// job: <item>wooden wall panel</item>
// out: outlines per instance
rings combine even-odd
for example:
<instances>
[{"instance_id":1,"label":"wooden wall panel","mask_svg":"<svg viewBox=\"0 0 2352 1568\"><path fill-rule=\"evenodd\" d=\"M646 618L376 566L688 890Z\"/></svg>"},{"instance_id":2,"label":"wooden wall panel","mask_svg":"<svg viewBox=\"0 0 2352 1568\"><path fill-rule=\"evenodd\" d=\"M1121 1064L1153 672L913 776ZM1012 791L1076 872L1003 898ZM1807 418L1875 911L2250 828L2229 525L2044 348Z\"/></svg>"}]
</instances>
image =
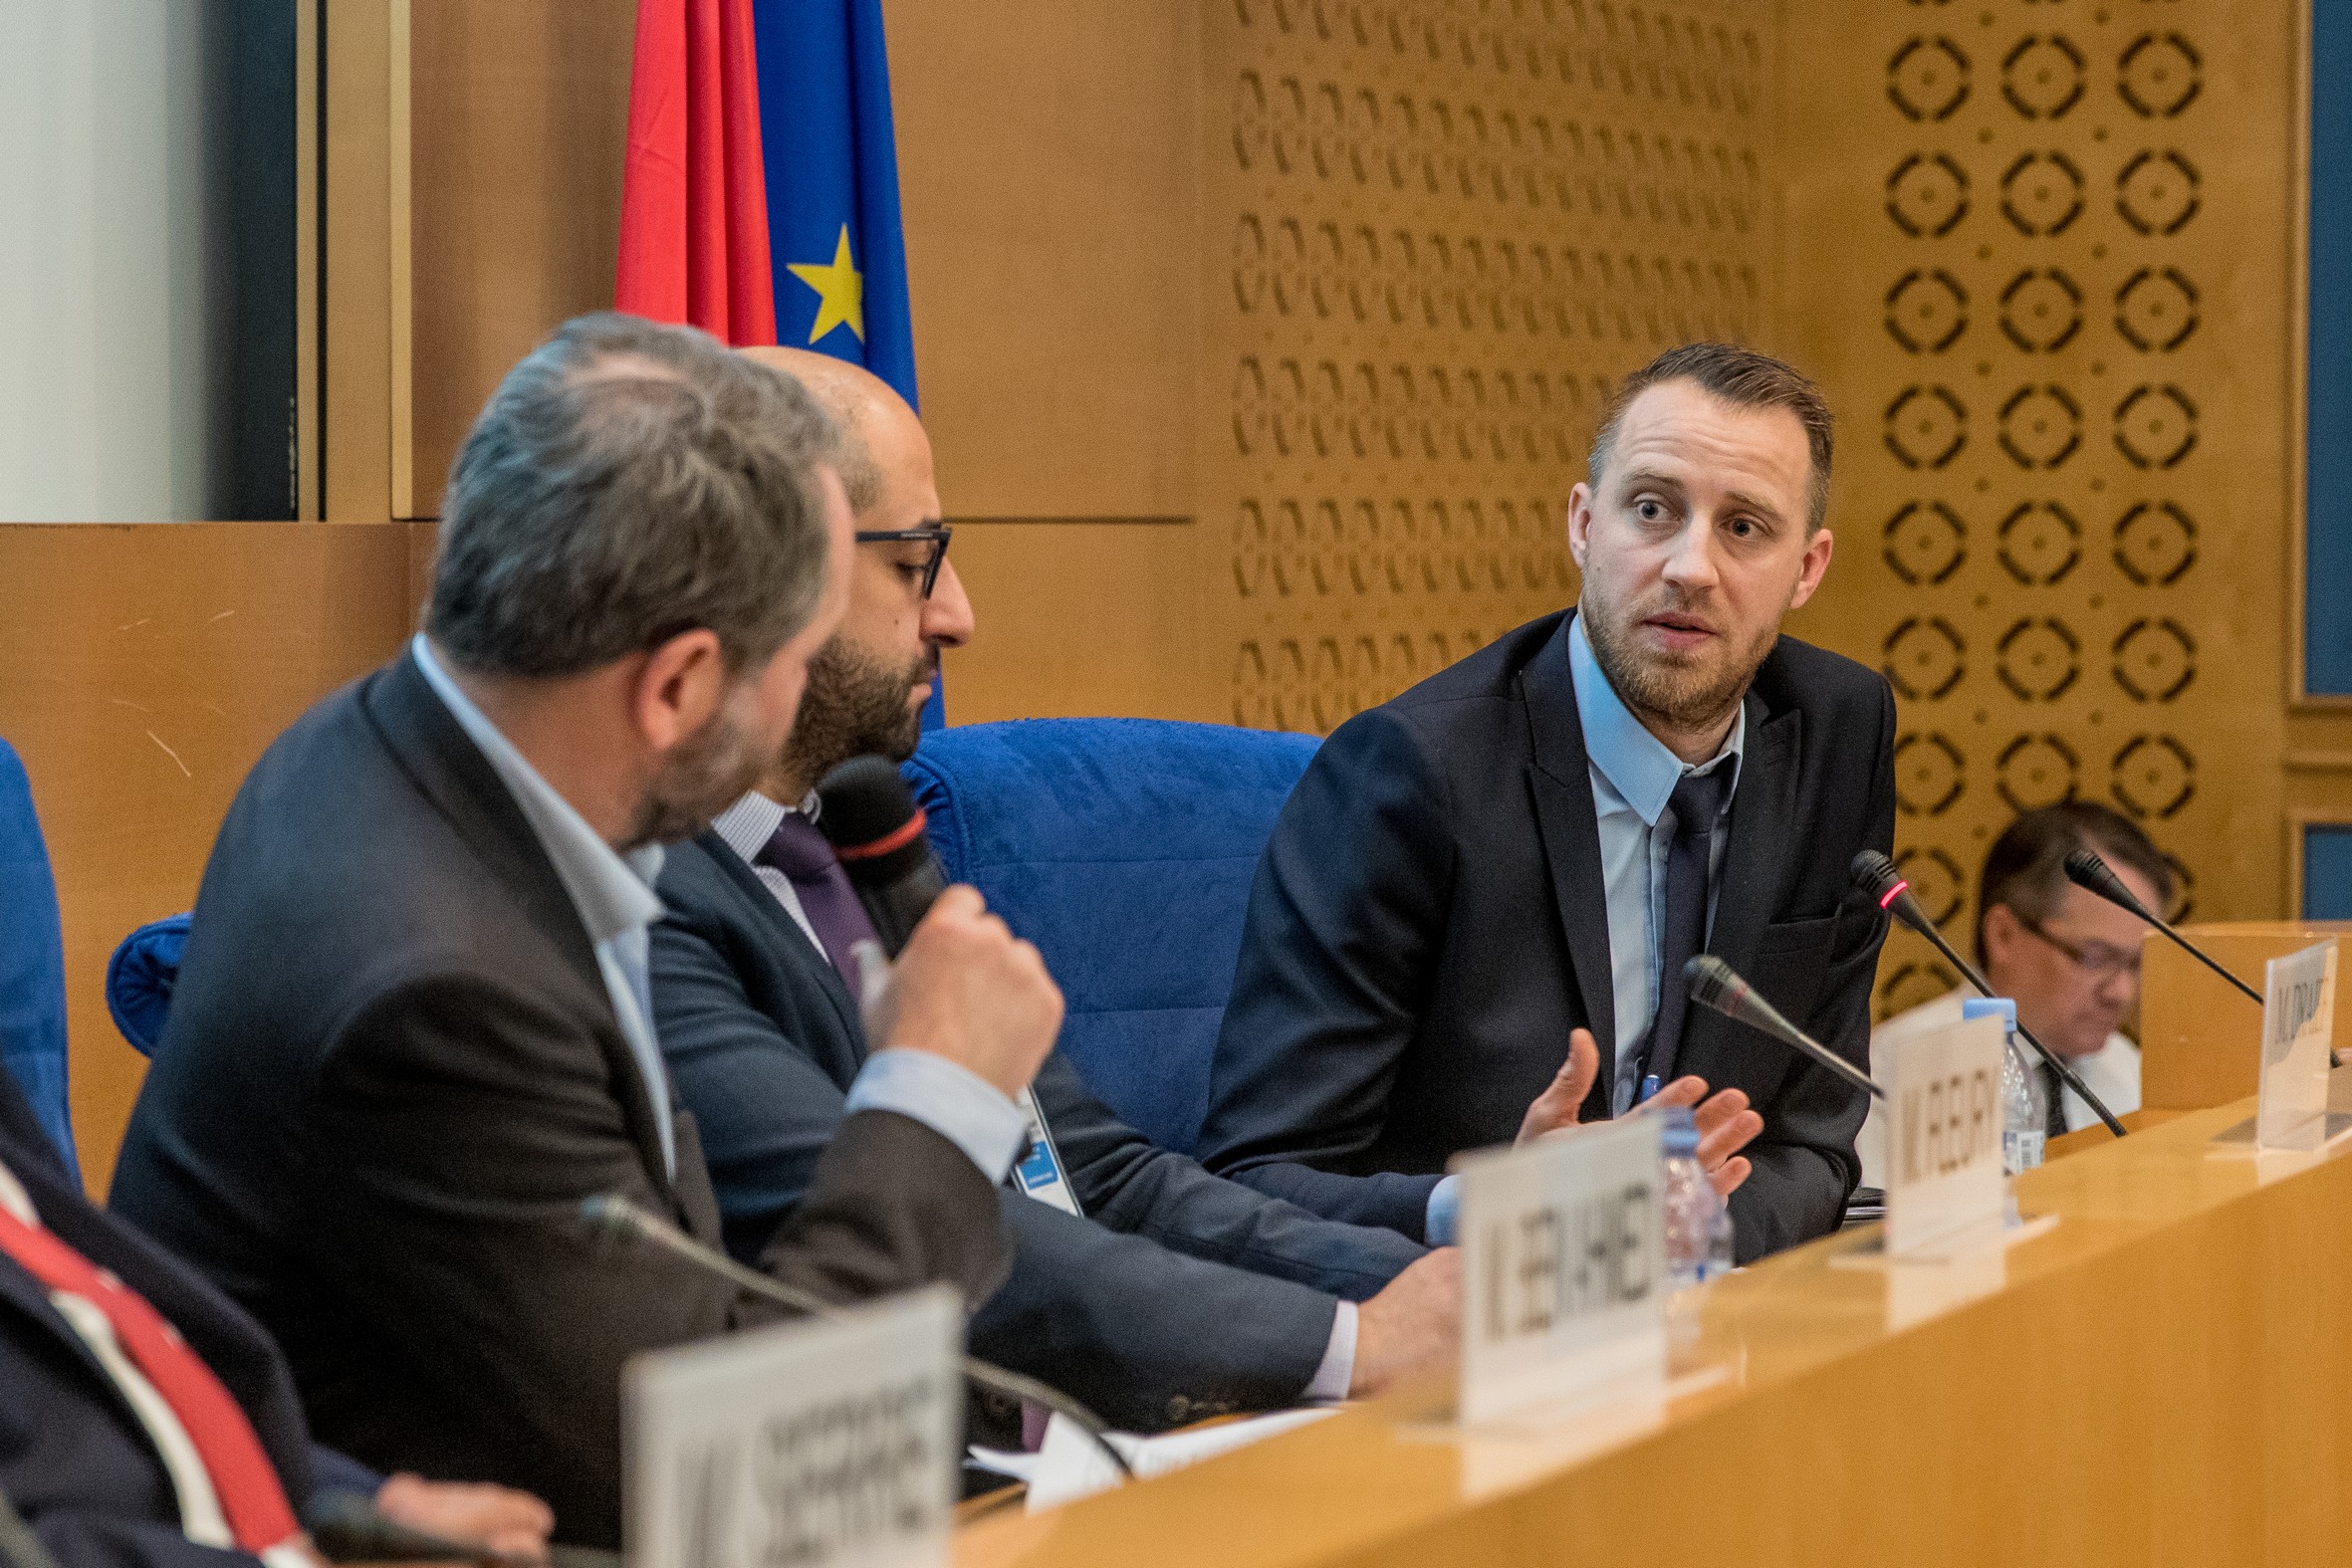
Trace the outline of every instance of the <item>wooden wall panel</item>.
<instances>
[{"instance_id":1,"label":"wooden wall panel","mask_svg":"<svg viewBox=\"0 0 2352 1568\"><path fill-rule=\"evenodd\" d=\"M326 520L380 524L391 517L392 353L391 177L392 7L389 0L318 0L324 19L324 154L326 193L318 226L324 238L322 327L319 343L323 408L319 428L321 503Z\"/></svg>"},{"instance_id":2,"label":"wooden wall panel","mask_svg":"<svg viewBox=\"0 0 2352 1568\"><path fill-rule=\"evenodd\" d=\"M1210 7L1202 144L1208 313L1202 388L1203 520L1197 575L1212 588L1208 678L1223 680L1229 721L1320 733L1576 593L1563 517L1599 409L1615 379L1670 345L1702 337L1752 341L1764 336L1772 286L1770 10L1722 0L1648 7L1235 0Z\"/></svg>"},{"instance_id":3,"label":"wooden wall panel","mask_svg":"<svg viewBox=\"0 0 2352 1568\"><path fill-rule=\"evenodd\" d=\"M1189 518L1195 501L1193 403L1200 308L1192 282L1205 246L1196 199L1195 112L1202 7L1168 0L1050 0L1009 10L962 0L889 0L885 6L920 391L951 513L961 518Z\"/></svg>"},{"instance_id":4,"label":"wooden wall panel","mask_svg":"<svg viewBox=\"0 0 2352 1568\"><path fill-rule=\"evenodd\" d=\"M2063 9L2017 0L1959 8L1789 0L1784 333L1830 390L1843 422L1832 520L1840 543L1824 594L1798 621L1815 638L1888 671L1900 700L1898 848L1930 910L1972 924L1971 883L1990 841L2017 809L2072 795L2111 803L2142 821L2188 873L2185 903L2207 920L2280 914L2286 548L2300 511L2291 431L2298 7L2289 0ZM1955 982L1906 938L1891 945L1880 1005L1893 1009Z\"/></svg>"},{"instance_id":5,"label":"wooden wall panel","mask_svg":"<svg viewBox=\"0 0 2352 1568\"><path fill-rule=\"evenodd\" d=\"M479 410L503 375L562 320L612 304L635 7L633 0L409 0L411 419L412 517L435 517L450 461Z\"/></svg>"},{"instance_id":6,"label":"wooden wall panel","mask_svg":"<svg viewBox=\"0 0 2352 1568\"><path fill-rule=\"evenodd\" d=\"M116 943L137 924L189 907L219 819L240 781L267 744L315 699L393 654L412 626L411 532L401 525L348 528L287 524L0 525L0 733L24 758L58 882L65 940L75 1134L92 1191L104 1193L144 1064L116 1031L103 1001L103 971Z\"/></svg>"}]
</instances>

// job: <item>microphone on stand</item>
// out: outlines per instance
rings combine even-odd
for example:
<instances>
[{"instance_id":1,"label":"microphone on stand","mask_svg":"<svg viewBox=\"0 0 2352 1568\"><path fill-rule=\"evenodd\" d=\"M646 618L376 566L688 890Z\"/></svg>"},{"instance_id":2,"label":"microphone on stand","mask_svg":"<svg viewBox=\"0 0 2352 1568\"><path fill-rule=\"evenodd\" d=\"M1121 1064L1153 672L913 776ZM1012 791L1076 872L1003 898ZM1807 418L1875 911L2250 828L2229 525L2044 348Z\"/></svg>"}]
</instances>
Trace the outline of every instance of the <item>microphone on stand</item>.
<instances>
[{"instance_id":1,"label":"microphone on stand","mask_svg":"<svg viewBox=\"0 0 2352 1568\"><path fill-rule=\"evenodd\" d=\"M2065 856L2064 871L2071 882L2098 897L2127 911L2156 929L2258 1005L2264 1005L2263 995L2235 976L2143 904L2096 852L2079 848Z\"/></svg>"},{"instance_id":2,"label":"microphone on stand","mask_svg":"<svg viewBox=\"0 0 2352 1568\"><path fill-rule=\"evenodd\" d=\"M1946 940L1911 892L1909 883L1886 855L1872 848L1856 854L1849 869L1852 882L1871 896L1886 911L1929 941L1984 998L1996 996L1987 978ZM2015 1031L2059 1079L2085 1103L2116 1138L2125 1137L2128 1132L2065 1059L2050 1051L2019 1021Z\"/></svg>"},{"instance_id":3,"label":"microphone on stand","mask_svg":"<svg viewBox=\"0 0 2352 1568\"><path fill-rule=\"evenodd\" d=\"M805 1314L827 1319L843 1316L841 1306L814 1293L793 1287L748 1267L707 1246L626 1198L609 1194L588 1197L580 1204L579 1221L592 1238L625 1240L660 1247L729 1282ZM1132 1467L1107 1437L1107 1425L1078 1402L1042 1382L967 1355L960 1359L966 1379L1010 1397L1032 1402L1071 1421L1097 1446L1123 1477L1134 1478Z\"/></svg>"},{"instance_id":4,"label":"microphone on stand","mask_svg":"<svg viewBox=\"0 0 2352 1568\"><path fill-rule=\"evenodd\" d=\"M1753 990L1729 965L1715 955L1699 954L1687 963L1682 973L1690 1000L1767 1034L1826 1067L1883 1102L1888 1098L1884 1090L1868 1075L1796 1027Z\"/></svg>"}]
</instances>

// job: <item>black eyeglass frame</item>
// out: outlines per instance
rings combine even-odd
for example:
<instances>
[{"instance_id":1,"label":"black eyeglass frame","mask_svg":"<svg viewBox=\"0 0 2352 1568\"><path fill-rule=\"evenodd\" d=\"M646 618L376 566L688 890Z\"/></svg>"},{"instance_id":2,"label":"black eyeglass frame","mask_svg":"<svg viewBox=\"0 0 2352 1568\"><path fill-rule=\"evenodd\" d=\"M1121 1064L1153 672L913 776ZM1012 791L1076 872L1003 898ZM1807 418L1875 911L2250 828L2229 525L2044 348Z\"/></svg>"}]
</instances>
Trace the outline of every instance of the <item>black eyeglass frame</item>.
<instances>
[{"instance_id":1,"label":"black eyeglass frame","mask_svg":"<svg viewBox=\"0 0 2352 1568\"><path fill-rule=\"evenodd\" d=\"M2093 976L2102 985L2118 975L2129 974L2137 980L2140 968L2133 955L2118 954L2113 964L2094 963L2087 949L2049 931L2039 921L2017 914L2012 909L2011 913L2023 929L2057 951L2078 968Z\"/></svg>"},{"instance_id":2,"label":"black eyeglass frame","mask_svg":"<svg viewBox=\"0 0 2352 1568\"><path fill-rule=\"evenodd\" d=\"M944 524L912 529L884 531L857 531L853 537L856 544L911 543L928 543L933 547L923 572L920 597L927 600L931 595L952 537L952 527Z\"/></svg>"}]
</instances>

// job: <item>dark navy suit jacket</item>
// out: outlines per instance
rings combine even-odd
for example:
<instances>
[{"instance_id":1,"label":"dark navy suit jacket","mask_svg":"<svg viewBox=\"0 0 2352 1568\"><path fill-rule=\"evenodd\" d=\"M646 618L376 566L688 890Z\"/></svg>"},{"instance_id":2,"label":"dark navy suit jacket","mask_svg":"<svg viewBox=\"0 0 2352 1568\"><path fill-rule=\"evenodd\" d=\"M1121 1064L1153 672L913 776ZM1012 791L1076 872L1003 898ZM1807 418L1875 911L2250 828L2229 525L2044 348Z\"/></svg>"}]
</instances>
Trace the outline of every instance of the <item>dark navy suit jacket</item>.
<instances>
[{"instance_id":1,"label":"dark navy suit jacket","mask_svg":"<svg viewBox=\"0 0 2352 1568\"><path fill-rule=\"evenodd\" d=\"M1033 1086L1086 1219L1006 1190L1001 1206L1016 1253L1012 1276L973 1318L974 1353L1055 1384L1121 1428L1150 1430L1228 1410L1274 1408L1297 1399L1327 1348L1337 1298L1365 1299L1421 1253L1421 1247L1387 1231L1331 1224L1208 1173L1117 1121L1057 1053ZM818 1157L837 1134L845 1095L867 1052L856 1008L839 977L741 858L713 833L671 850L658 889L669 915L652 933L651 983L657 1030L680 1103L696 1117L732 1250L750 1257L807 1191Z\"/></svg>"},{"instance_id":2,"label":"dark navy suit jacket","mask_svg":"<svg viewBox=\"0 0 2352 1568\"><path fill-rule=\"evenodd\" d=\"M182 1533L176 1497L155 1447L110 1376L49 1301L45 1289L15 1262L0 1256L0 1485L63 1567L206 1568L253 1561L239 1554L194 1545ZM100 1266L111 1270L172 1323L244 1409L298 1510L314 1485L314 1460L288 1367L260 1326L207 1282L124 1223L92 1206L66 1172L13 1079L0 1070L0 1162L20 1181L46 1229ZM342 1460L342 1471L317 1478L346 1485L356 1468ZM357 1473L369 1491L374 1477Z\"/></svg>"},{"instance_id":3,"label":"dark navy suit jacket","mask_svg":"<svg viewBox=\"0 0 2352 1568\"><path fill-rule=\"evenodd\" d=\"M1427 1198L1454 1153L1511 1141L1529 1104L1558 1071L1575 1026L1595 1033L1602 1065L1584 1115L1607 1116L1615 1050L1611 956L1595 809L1561 611L1529 624L1337 730L1315 756L1281 814L1253 887L1233 994L1223 1020L1200 1145L1207 1167L1323 1214L1422 1235ZM1761 665L1747 699L1747 735L1708 944L1793 1022L1859 1066L1867 1066L1871 988L1886 917L1849 887L1848 864L1860 848L1892 849L1894 703L1881 675L1784 636ZM1748 1152L1755 1170L1732 1200L1740 1257L1747 1260L1834 1230L1860 1170L1853 1143L1867 1106L1861 1090L1764 1036L1696 1007L1689 1012L1677 1068L1746 1092L1766 1125Z\"/></svg>"}]
</instances>

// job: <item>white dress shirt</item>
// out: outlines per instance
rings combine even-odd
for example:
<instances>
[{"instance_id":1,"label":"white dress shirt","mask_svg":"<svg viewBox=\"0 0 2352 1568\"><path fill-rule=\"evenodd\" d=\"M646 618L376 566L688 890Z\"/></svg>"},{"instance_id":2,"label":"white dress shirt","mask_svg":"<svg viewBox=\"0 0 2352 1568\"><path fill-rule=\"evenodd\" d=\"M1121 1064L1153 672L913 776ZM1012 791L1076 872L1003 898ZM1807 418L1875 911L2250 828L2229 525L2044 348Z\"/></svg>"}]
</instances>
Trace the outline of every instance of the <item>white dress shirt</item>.
<instances>
[{"instance_id":1,"label":"white dress shirt","mask_svg":"<svg viewBox=\"0 0 2352 1568\"><path fill-rule=\"evenodd\" d=\"M61 1290L48 1290L48 1300L104 1368L132 1411L160 1457L175 1493L185 1536L195 1544L233 1552L239 1550L207 1470L193 1441L169 1404L122 1350L105 1310L85 1297ZM0 1209L31 1229L42 1224L23 1187L4 1163L0 1163Z\"/></svg>"},{"instance_id":2,"label":"white dress shirt","mask_svg":"<svg viewBox=\"0 0 2352 1568\"><path fill-rule=\"evenodd\" d=\"M746 864L788 914L823 962L830 963L790 879L776 868L759 863L755 858L790 808L754 790L713 820L714 831ZM1324 1356L1301 1398L1309 1402L1332 1402L1344 1399L1351 1383L1357 1328L1356 1304L1340 1300ZM867 1082L890 1057L952 1065L925 1053L906 1050L883 1050L870 1057L850 1090L847 1108L905 1108L901 1105L877 1106L876 1092ZM911 1078L887 1088L923 1108L918 1118L929 1121L940 1110L922 1085ZM1023 1145L1027 1140L1027 1117L1016 1108ZM814 817L814 795L799 807ZM1000 1181L1011 1159L992 1174Z\"/></svg>"}]
</instances>

